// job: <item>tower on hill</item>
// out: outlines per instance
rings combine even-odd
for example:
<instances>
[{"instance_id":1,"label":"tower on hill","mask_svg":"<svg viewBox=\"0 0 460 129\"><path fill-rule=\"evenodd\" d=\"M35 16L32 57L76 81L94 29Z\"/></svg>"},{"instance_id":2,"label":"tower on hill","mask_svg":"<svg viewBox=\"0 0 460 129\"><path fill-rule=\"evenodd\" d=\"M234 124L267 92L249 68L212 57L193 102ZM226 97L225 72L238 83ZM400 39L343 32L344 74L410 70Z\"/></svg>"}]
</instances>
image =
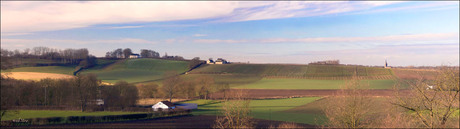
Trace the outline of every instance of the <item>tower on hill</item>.
<instances>
[{"instance_id":1,"label":"tower on hill","mask_svg":"<svg viewBox=\"0 0 460 129\"><path fill-rule=\"evenodd\" d=\"M392 67L389 67L386 59L385 58L385 63L384 68L390 69Z\"/></svg>"}]
</instances>

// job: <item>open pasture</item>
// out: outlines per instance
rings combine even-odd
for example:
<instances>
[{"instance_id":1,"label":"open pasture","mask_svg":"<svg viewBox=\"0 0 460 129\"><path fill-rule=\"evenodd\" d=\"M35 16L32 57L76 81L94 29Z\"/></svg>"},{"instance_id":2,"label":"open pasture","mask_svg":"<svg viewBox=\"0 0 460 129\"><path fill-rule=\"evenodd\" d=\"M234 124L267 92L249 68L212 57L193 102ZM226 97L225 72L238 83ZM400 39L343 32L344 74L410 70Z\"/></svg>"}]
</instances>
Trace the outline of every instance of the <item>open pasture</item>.
<instances>
[{"instance_id":1,"label":"open pasture","mask_svg":"<svg viewBox=\"0 0 460 129\"><path fill-rule=\"evenodd\" d=\"M263 78L261 77L249 75L239 74L224 74L220 75L210 74L189 74L185 75L181 75L181 77L185 80L194 80L200 77L204 76L208 76L214 78L214 81L216 85L228 84L231 87L239 86L252 83L259 81L259 80Z\"/></svg>"},{"instance_id":2,"label":"open pasture","mask_svg":"<svg viewBox=\"0 0 460 129\"><path fill-rule=\"evenodd\" d=\"M242 89L340 89L341 85L344 85L346 81L344 80L323 80L301 79L280 79L268 78L264 78L256 82L248 84L235 87L231 87L233 88ZM369 85L370 90L371 89L391 89L396 83L396 81L392 80L363 80L360 82L364 85Z\"/></svg>"},{"instance_id":3,"label":"open pasture","mask_svg":"<svg viewBox=\"0 0 460 129\"><path fill-rule=\"evenodd\" d=\"M315 119L318 114L298 113L287 113L283 111L307 104L319 99L321 97L306 97L304 98L299 98L277 99L251 100L250 104L251 112L251 116L258 119L273 120L291 122L301 123L308 124L316 124ZM195 115L219 115L221 109L222 103L214 101L199 105L197 110L191 111ZM195 101L186 101L182 103L195 103L196 99Z\"/></svg>"},{"instance_id":4,"label":"open pasture","mask_svg":"<svg viewBox=\"0 0 460 129\"><path fill-rule=\"evenodd\" d=\"M296 90L290 89L292 90L284 89L230 89L233 90L242 90L250 95L249 97L255 99L277 98L282 98L303 97L316 97L321 96L319 97L335 95L338 90L310 90L294 89ZM394 91L390 89L372 89L374 90L369 90L369 95L372 96L394 96ZM223 98L224 94L223 92L215 92L217 93L212 93L210 96L215 99ZM407 91L403 91L401 92L405 92Z\"/></svg>"},{"instance_id":5,"label":"open pasture","mask_svg":"<svg viewBox=\"0 0 460 129\"><path fill-rule=\"evenodd\" d=\"M133 59L121 60L112 64L112 65L101 67L96 67L91 69L85 70L81 73L93 73L97 75L99 79L103 81L113 83L122 80L132 83L133 82L142 82L146 81L159 79L163 77L164 72L169 71L176 71L179 73L185 72L188 68L187 67L188 62L184 61L177 61L157 59L148 59Z\"/></svg>"},{"instance_id":6,"label":"open pasture","mask_svg":"<svg viewBox=\"0 0 460 129\"><path fill-rule=\"evenodd\" d=\"M283 77L300 78L306 78L329 77L350 77L354 74L363 77L376 78L377 76L386 78L389 76L391 77L393 74L390 69L387 69L375 67L356 66L346 65L294 65L272 64L227 64L223 65L208 65L191 71L192 74L243 74L259 76Z\"/></svg>"}]
</instances>

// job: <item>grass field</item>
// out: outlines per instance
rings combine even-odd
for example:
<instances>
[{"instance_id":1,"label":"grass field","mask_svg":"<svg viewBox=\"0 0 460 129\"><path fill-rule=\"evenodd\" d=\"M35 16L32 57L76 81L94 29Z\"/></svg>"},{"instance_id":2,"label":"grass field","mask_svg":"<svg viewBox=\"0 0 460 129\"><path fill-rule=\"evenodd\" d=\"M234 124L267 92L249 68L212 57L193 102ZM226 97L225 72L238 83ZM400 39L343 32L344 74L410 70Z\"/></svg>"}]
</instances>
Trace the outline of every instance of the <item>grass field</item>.
<instances>
[{"instance_id":1,"label":"grass field","mask_svg":"<svg viewBox=\"0 0 460 129\"><path fill-rule=\"evenodd\" d=\"M310 103L321 98L317 97L307 97L305 98L301 98L279 99L255 100L251 100L250 105L251 111L251 115L255 118L261 119L283 121L300 123L311 124L317 124L314 119L321 116L317 114L305 113L298 113L282 112L299 106L301 106ZM195 115L219 115L219 110L221 109L221 105L218 101L212 100L195 100L191 101L187 101L183 103L199 103L198 109L191 112Z\"/></svg>"},{"instance_id":2,"label":"grass field","mask_svg":"<svg viewBox=\"0 0 460 129\"><path fill-rule=\"evenodd\" d=\"M233 87L231 88L246 89L340 89L340 86L343 85L347 81L343 80L323 80L301 79L279 79L265 78L261 80L254 83ZM362 84L369 84L369 88L372 89L391 89L396 82L393 80L362 80Z\"/></svg>"},{"instance_id":3,"label":"grass field","mask_svg":"<svg viewBox=\"0 0 460 129\"><path fill-rule=\"evenodd\" d=\"M164 72L169 71L176 71L179 73L185 72L187 69L188 62L182 61L176 61L156 59L130 59L126 60L121 60L111 65L104 67L95 67L84 71L81 73L93 73L97 75L99 79L105 82L113 83L122 80L132 83L133 82L141 82L158 79L162 78Z\"/></svg>"},{"instance_id":4,"label":"grass field","mask_svg":"<svg viewBox=\"0 0 460 129\"><path fill-rule=\"evenodd\" d=\"M41 66L39 67L22 67L11 69L6 70L2 70L2 74L4 72L30 72L47 73L53 73L62 74L73 75L73 73L75 69L76 66Z\"/></svg>"},{"instance_id":5,"label":"grass field","mask_svg":"<svg viewBox=\"0 0 460 129\"><path fill-rule=\"evenodd\" d=\"M114 115L132 114L136 114L141 113L143 112L110 112L106 111L100 112L90 112L72 111L52 110L20 110L16 113L18 114L11 112L7 113L3 118L2 116L2 121L6 120L10 120L22 118L22 119L35 118L55 117L59 117L78 116L95 116Z\"/></svg>"},{"instance_id":6,"label":"grass field","mask_svg":"<svg viewBox=\"0 0 460 129\"><path fill-rule=\"evenodd\" d=\"M356 72L358 76L386 76L393 75L390 69L379 68L375 67L354 66L342 65L292 65L270 64L227 64L223 65L210 65L193 70L191 73L196 73L201 74L206 73L221 74L225 73L230 74L244 74L262 76L271 76L294 77L350 77Z\"/></svg>"},{"instance_id":7,"label":"grass field","mask_svg":"<svg viewBox=\"0 0 460 129\"><path fill-rule=\"evenodd\" d=\"M238 74L227 75L223 74L223 75L203 74L189 74L185 75L180 76L185 80L193 80L198 78L202 76L208 76L214 78L216 85L225 84L229 84L230 87L239 86L252 83L259 81L263 77L254 76L250 75Z\"/></svg>"}]
</instances>

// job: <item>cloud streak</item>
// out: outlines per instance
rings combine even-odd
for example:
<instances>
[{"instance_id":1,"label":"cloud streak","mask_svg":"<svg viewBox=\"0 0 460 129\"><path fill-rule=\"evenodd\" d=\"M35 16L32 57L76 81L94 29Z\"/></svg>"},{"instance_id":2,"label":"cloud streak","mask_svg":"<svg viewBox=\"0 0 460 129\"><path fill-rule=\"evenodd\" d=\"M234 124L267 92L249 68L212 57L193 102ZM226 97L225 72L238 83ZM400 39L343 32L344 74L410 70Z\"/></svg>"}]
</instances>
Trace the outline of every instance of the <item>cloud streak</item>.
<instances>
[{"instance_id":1,"label":"cloud streak","mask_svg":"<svg viewBox=\"0 0 460 129\"><path fill-rule=\"evenodd\" d=\"M141 39L129 38L125 38L109 40L71 40L51 39L11 39L5 38L7 39L1 38L2 46L7 45L12 46L12 44L30 44L28 45L37 44L47 44L51 43L68 44L74 44L78 45L87 44L127 44L125 43L134 44L155 44L158 42Z\"/></svg>"},{"instance_id":2,"label":"cloud streak","mask_svg":"<svg viewBox=\"0 0 460 129\"><path fill-rule=\"evenodd\" d=\"M379 36L373 37L327 37L305 38L272 38L264 39L248 40L250 39L242 40L216 39L197 39L192 42L199 43L378 43L401 44L408 44L421 43L444 42L448 42L453 43L451 42L459 43L459 33L433 33L431 34L422 34L400 35Z\"/></svg>"},{"instance_id":3,"label":"cloud streak","mask_svg":"<svg viewBox=\"0 0 460 129\"><path fill-rule=\"evenodd\" d=\"M87 1L80 2L70 1L2 1L1 8L1 16L2 32L18 32L25 33L29 32L46 31L62 30L86 27L101 24L121 24L134 23L157 22L185 20L208 19L214 19L210 22L231 22L272 19L299 17L305 17L347 13L352 12L375 12L390 11L393 9L384 9L372 11L373 8L400 3L392 1L387 2L381 1L328 1L324 2L318 1L268 1L264 2L256 1L243 2L233 1L215 1L211 2L189 1L185 2L173 1ZM141 26L122 26L113 29L136 28ZM420 6L419 8L432 8L441 6ZM444 3L441 5L454 5L459 3ZM411 8L401 8L405 10ZM397 8L395 10L402 10Z\"/></svg>"}]
</instances>

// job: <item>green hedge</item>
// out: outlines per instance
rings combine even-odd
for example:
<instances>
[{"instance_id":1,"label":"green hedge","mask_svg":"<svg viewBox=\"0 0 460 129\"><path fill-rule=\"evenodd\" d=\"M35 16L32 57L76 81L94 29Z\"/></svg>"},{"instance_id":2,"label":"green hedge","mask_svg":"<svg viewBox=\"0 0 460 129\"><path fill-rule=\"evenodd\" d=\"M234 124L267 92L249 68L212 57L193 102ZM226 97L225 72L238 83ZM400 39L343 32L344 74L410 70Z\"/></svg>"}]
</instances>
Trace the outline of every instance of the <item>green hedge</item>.
<instances>
[{"instance_id":1,"label":"green hedge","mask_svg":"<svg viewBox=\"0 0 460 129\"><path fill-rule=\"evenodd\" d=\"M176 116L188 115L190 114L190 110L180 110L178 111L168 111L158 112L139 114L116 115L96 116L80 116L58 117L39 118L25 119L19 120L3 121L1 122L1 126L14 126L35 125L42 125L57 124L78 123L85 123L106 122L121 121L132 120L147 119L163 117Z\"/></svg>"}]
</instances>

